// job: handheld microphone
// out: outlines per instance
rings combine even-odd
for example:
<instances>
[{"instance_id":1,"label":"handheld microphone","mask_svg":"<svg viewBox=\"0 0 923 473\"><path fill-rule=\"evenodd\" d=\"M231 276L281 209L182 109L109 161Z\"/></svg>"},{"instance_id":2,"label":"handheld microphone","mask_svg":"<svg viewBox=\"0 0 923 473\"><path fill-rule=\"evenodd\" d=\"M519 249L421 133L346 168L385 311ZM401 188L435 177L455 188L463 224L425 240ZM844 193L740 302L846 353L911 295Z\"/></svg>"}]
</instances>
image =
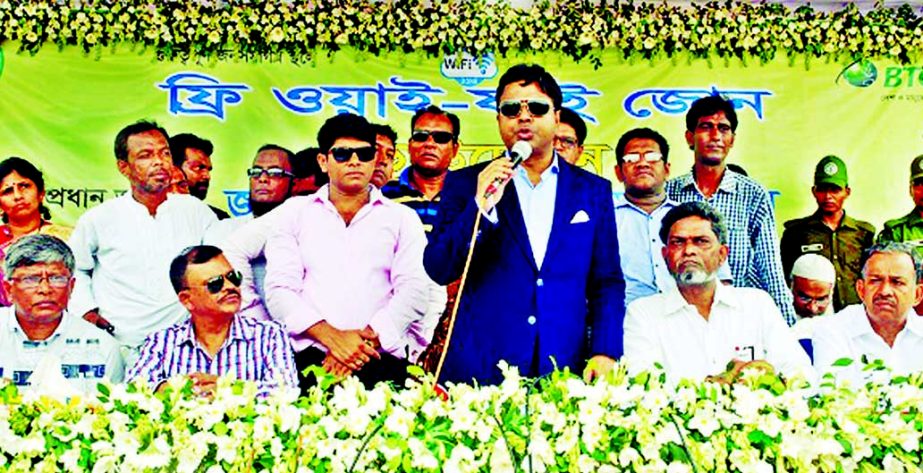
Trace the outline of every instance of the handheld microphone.
<instances>
[{"instance_id":1,"label":"handheld microphone","mask_svg":"<svg viewBox=\"0 0 923 473\"><path fill-rule=\"evenodd\" d=\"M528 141L517 141L508 152L514 169L532 154L532 147ZM502 185L503 185L510 180L511 176L504 179L499 177L492 182L485 191L484 198L487 199L496 193Z\"/></svg>"}]
</instances>

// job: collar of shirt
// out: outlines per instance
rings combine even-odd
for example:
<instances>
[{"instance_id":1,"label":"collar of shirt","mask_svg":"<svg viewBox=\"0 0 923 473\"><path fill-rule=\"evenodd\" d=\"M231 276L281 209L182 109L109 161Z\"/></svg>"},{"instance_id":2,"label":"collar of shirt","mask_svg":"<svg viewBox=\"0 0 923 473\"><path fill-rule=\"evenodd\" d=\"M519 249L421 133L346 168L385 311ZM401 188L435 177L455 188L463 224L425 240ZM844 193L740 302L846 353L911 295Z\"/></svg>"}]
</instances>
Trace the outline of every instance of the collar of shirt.
<instances>
[{"instance_id":1,"label":"collar of shirt","mask_svg":"<svg viewBox=\"0 0 923 473\"><path fill-rule=\"evenodd\" d=\"M623 193L614 199L614 206L617 208L625 207L629 207L645 214L648 214L644 210L639 207L628 200ZM668 194L664 200L656 209L664 208L666 205L669 209L678 205L678 203L669 198Z\"/></svg>"},{"instance_id":2,"label":"collar of shirt","mask_svg":"<svg viewBox=\"0 0 923 473\"><path fill-rule=\"evenodd\" d=\"M725 168L724 174L719 185L718 190L730 193L736 193L737 189L737 182L739 175L735 172ZM700 193L694 178L694 169L693 171L678 178L679 182L679 187L682 189L686 189L691 186Z\"/></svg>"},{"instance_id":3,"label":"collar of shirt","mask_svg":"<svg viewBox=\"0 0 923 473\"><path fill-rule=\"evenodd\" d=\"M532 184L527 171L524 166L519 165L514 172L513 179L523 184L527 184L531 190L539 186L556 178L559 172L559 162L557 153L554 151L552 161L548 168L542 172L539 183L535 185Z\"/></svg>"},{"instance_id":4,"label":"collar of shirt","mask_svg":"<svg viewBox=\"0 0 923 473\"><path fill-rule=\"evenodd\" d=\"M329 188L330 184L328 183L323 186L310 196L312 202L319 203L330 209L336 210L335 206L329 198ZM366 205L380 205L384 203L384 197L380 190L371 184L368 185L369 193L369 203Z\"/></svg>"},{"instance_id":5,"label":"collar of shirt","mask_svg":"<svg viewBox=\"0 0 923 473\"><path fill-rule=\"evenodd\" d=\"M408 165L401 173L398 180L399 185L403 192L412 192L423 195L413 184L411 179L412 167Z\"/></svg>"},{"instance_id":6,"label":"collar of shirt","mask_svg":"<svg viewBox=\"0 0 923 473\"><path fill-rule=\"evenodd\" d=\"M851 338L858 338L864 336L879 336L874 331L868 318L864 305L860 303L846 307L840 312L846 312L848 316L848 324L845 330ZM906 314L906 324L904 328L901 332L908 330L917 336L923 338L923 316L918 316L912 308Z\"/></svg>"},{"instance_id":7,"label":"collar of shirt","mask_svg":"<svg viewBox=\"0 0 923 473\"><path fill-rule=\"evenodd\" d=\"M35 345L50 344L63 334L66 330L69 322L69 318L66 311L61 314L61 321L58 325L55 330L47 339L35 341L30 340L21 326L18 319L15 314L15 308L10 307L7 315L9 318L9 330L23 342L29 342Z\"/></svg>"},{"instance_id":8,"label":"collar of shirt","mask_svg":"<svg viewBox=\"0 0 923 473\"><path fill-rule=\"evenodd\" d=\"M923 224L923 217L921 217L919 211L915 207L905 218L907 219L906 224L910 226L915 226Z\"/></svg>"},{"instance_id":9,"label":"collar of shirt","mask_svg":"<svg viewBox=\"0 0 923 473\"><path fill-rule=\"evenodd\" d=\"M253 331L245 325L241 323L239 314L235 314L232 319L227 338L222 345L221 349L228 345L233 341L243 341L252 340L254 337ZM177 337L178 344L189 344L194 346L199 345L195 335L191 317L182 323L183 325Z\"/></svg>"},{"instance_id":10,"label":"collar of shirt","mask_svg":"<svg viewBox=\"0 0 923 473\"><path fill-rule=\"evenodd\" d=\"M848 214L844 213L838 228L842 228L859 229L857 221L849 216ZM816 210L810 217L811 222L821 225L825 228L830 228L824 224L822 216L820 210Z\"/></svg>"},{"instance_id":11,"label":"collar of shirt","mask_svg":"<svg viewBox=\"0 0 923 473\"><path fill-rule=\"evenodd\" d=\"M714 298L712 305L711 312L713 315L715 307L722 305L734 308L742 308L741 302L732 291L727 290L723 283L716 281L716 286ZM667 293L667 297L663 307L664 312L670 315L680 313L686 306L694 307L683 296L678 288Z\"/></svg>"}]
</instances>

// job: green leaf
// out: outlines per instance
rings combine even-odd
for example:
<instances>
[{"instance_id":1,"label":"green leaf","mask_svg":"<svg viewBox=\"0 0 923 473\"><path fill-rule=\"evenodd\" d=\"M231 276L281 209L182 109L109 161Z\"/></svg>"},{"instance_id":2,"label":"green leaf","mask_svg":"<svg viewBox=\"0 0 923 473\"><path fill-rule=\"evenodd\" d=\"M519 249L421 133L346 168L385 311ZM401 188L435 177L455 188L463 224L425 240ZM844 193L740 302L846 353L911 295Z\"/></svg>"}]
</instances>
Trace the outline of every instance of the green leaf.
<instances>
[{"instance_id":1,"label":"green leaf","mask_svg":"<svg viewBox=\"0 0 923 473\"><path fill-rule=\"evenodd\" d=\"M844 358L846 357L838 359L834 362L832 366L839 367L845 367L851 365L854 361L850 358Z\"/></svg>"}]
</instances>

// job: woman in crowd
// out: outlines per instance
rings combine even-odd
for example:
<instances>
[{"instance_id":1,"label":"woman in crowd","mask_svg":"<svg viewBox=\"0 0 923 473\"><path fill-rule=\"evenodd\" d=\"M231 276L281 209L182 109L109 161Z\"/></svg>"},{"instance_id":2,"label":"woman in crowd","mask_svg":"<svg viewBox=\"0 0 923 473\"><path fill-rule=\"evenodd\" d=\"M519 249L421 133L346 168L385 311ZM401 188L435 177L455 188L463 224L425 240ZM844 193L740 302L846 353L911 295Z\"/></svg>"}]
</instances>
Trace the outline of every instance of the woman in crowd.
<instances>
[{"instance_id":1,"label":"woman in crowd","mask_svg":"<svg viewBox=\"0 0 923 473\"><path fill-rule=\"evenodd\" d=\"M45 194L43 173L27 160L17 157L11 157L0 162L0 209L3 223L0 227L0 262L4 258L6 248L22 236L39 233L52 235L66 241L70 235L72 228L50 223L50 211L42 204ZM8 296L0 285L0 303L4 306L10 305Z\"/></svg>"}]
</instances>

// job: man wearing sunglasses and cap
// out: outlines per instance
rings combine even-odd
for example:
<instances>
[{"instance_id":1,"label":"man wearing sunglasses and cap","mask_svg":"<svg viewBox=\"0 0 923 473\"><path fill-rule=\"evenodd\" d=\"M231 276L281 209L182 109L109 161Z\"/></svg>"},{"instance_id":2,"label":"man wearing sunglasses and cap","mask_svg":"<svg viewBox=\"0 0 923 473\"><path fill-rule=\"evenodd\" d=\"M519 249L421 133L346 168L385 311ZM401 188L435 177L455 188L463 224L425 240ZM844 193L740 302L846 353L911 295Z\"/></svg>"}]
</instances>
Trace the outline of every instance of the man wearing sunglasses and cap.
<instances>
[{"instance_id":1,"label":"man wearing sunglasses and cap","mask_svg":"<svg viewBox=\"0 0 923 473\"><path fill-rule=\"evenodd\" d=\"M521 166L514 169L513 160L502 157L450 173L443 188L440 212L423 260L428 273L438 284L447 284L462 276L476 220L481 219L464 290L459 296L458 309L440 381L496 383L503 379L496 365L503 359L528 376L539 376L565 366L593 377L611 368L613 359L621 355L624 284L621 275L610 182L565 162L553 149L562 101L562 91L553 77L539 65L514 65L503 74L496 89L497 124L505 148L524 154Z\"/></svg>"},{"instance_id":2,"label":"man wearing sunglasses and cap","mask_svg":"<svg viewBox=\"0 0 923 473\"><path fill-rule=\"evenodd\" d=\"M267 144L260 147L247 173L249 180L249 198L250 214L240 216L216 222L209 227L206 233L204 242L209 244L220 245L239 228L255 219L264 215L278 206L291 196L294 178L292 164L294 154L286 148L273 144Z\"/></svg>"},{"instance_id":3,"label":"man wearing sunglasses and cap","mask_svg":"<svg viewBox=\"0 0 923 473\"><path fill-rule=\"evenodd\" d=\"M293 340L296 364L300 372L309 366L318 365L335 375L356 375L369 388L379 381L392 381L401 386L407 377L409 325L422 321L428 302L429 281L421 263L426 237L420 220L412 210L385 198L370 182L375 166L375 132L363 117L352 114L341 114L327 120L318 132L318 162L330 179L329 183L310 196L292 198L272 213L277 227L266 243L267 272L266 277L267 306L273 318L283 322ZM313 380L302 378L302 388L307 388Z\"/></svg>"},{"instance_id":4,"label":"man wearing sunglasses and cap","mask_svg":"<svg viewBox=\"0 0 923 473\"><path fill-rule=\"evenodd\" d=\"M219 376L227 376L257 383L257 396L266 397L279 388L297 388L297 380L291 344L282 327L277 322L257 320L237 314L241 301L239 286L241 281L240 274L231 267L218 247L202 245L187 248L173 260L170 266L170 280L181 304L188 310L190 317L166 329L150 335L142 347L138 360L127 373L129 381L144 381L159 391L167 387L166 381L176 376L184 376L191 380L193 391L199 395L212 396Z\"/></svg>"}]
</instances>

